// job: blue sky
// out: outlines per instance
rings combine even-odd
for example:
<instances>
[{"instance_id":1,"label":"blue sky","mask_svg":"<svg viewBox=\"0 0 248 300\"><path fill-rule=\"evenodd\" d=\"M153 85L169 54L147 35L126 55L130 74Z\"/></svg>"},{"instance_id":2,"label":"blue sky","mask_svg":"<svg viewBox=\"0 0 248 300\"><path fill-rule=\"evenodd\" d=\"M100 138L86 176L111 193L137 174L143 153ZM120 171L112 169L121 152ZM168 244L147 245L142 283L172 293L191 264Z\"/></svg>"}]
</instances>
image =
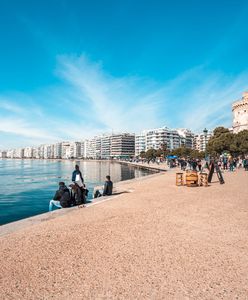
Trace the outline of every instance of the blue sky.
<instances>
[{"instance_id":1,"label":"blue sky","mask_svg":"<svg viewBox=\"0 0 248 300\"><path fill-rule=\"evenodd\" d=\"M240 0L213 1L179 0L172 1L160 0L93 0L89 1L63 0L23 1L0 0L0 148L7 148L53 142L60 140L79 140L102 133L116 131L126 131L137 132L144 129L160 126L177 127L187 127L195 131L222 125L230 127L232 122L231 103L241 97L243 91L248 89L248 35L247 26L248 2Z\"/></svg>"}]
</instances>

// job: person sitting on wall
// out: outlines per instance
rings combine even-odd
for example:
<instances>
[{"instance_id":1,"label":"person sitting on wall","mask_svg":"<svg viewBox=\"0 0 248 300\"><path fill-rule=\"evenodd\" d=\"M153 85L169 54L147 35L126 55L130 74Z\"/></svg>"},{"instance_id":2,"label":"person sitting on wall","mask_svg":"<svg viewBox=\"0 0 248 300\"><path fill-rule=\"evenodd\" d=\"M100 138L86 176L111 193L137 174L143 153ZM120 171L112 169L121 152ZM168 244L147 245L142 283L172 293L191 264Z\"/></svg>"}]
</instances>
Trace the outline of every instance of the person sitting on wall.
<instances>
[{"instance_id":1,"label":"person sitting on wall","mask_svg":"<svg viewBox=\"0 0 248 300\"><path fill-rule=\"evenodd\" d=\"M52 211L54 206L58 208L63 208L70 207L71 205L71 201L70 192L68 188L66 186L64 182L59 182L59 188L56 192L53 198L54 199L50 201L49 206L49 211Z\"/></svg>"},{"instance_id":2,"label":"person sitting on wall","mask_svg":"<svg viewBox=\"0 0 248 300\"><path fill-rule=\"evenodd\" d=\"M110 177L108 174L106 177L106 180L104 184L103 190L96 190L95 195L94 193L94 198L97 198L103 196L107 196L112 195L113 187L113 182L112 182Z\"/></svg>"},{"instance_id":3,"label":"person sitting on wall","mask_svg":"<svg viewBox=\"0 0 248 300\"><path fill-rule=\"evenodd\" d=\"M79 183L77 184L81 187L84 183L84 180L82 176L82 174L80 170L78 165L75 165L75 169L72 174L72 182L76 183L74 182Z\"/></svg>"},{"instance_id":4,"label":"person sitting on wall","mask_svg":"<svg viewBox=\"0 0 248 300\"><path fill-rule=\"evenodd\" d=\"M77 205L81 205L81 204L85 205L86 203L86 198L88 195L88 190L85 185L82 187L78 187L80 186L76 183L70 185L72 193L71 194L72 202L74 206Z\"/></svg>"}]
</instances>

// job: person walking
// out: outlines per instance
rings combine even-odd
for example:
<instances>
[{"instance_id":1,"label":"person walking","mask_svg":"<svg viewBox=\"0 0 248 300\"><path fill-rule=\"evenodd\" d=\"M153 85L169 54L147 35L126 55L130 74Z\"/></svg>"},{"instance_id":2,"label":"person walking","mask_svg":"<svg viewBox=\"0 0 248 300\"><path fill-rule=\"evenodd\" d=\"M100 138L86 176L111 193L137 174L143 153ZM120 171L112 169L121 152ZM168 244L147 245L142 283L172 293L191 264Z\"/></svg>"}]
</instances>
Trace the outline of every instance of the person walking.
<instances>
[{"instance_id":1,"label":"person walking","mask_svg":"<svg viewBox=\"0 0 248 300\"><path fill-rule=\"evenodd\" d=\"M234 162L232 158L232 156L229 160L229 171L233 172L234 170Z\"/></svg>"},{"instance_id":2,"label":"person walking","mask_svg":"<svg viewBox=\"0 0 248 300\"><path fill-rule=\"evenodd\" d=\"M227 168L228 162L228 161L227 157L224 157L223 160L223 169L225 170L229 169Z\"/></svg>"}]
</instances>

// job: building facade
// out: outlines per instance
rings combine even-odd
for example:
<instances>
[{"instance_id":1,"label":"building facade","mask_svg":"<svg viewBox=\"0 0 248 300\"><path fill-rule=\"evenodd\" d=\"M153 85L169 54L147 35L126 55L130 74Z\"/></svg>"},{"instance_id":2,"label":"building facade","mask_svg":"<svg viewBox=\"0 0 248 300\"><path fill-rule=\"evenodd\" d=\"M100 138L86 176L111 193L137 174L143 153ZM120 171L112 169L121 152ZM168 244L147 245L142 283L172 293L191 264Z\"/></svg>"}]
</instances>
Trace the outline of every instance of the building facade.
<instances>
[{"instance_id":1,"label":"building facade","mask_svg":"<svg viewBox=\"0 0 248 300\"><path fill-rule=\"evenodd\" d=\"M194 149L200 151L205 151L209 140L213 135L213 132L206 129L204 129L202 133L196 134L194 138Z\"/></svg>"},{"instance_id":2,"label":"building facade","mask_svg":"<svg viewBox=\"0 0 248 300\"><path fill-rule=\"evenodd\" d=\"M157 150L165 147L166 149L171 150L184 146L188 148L193 148L194 138L194 134L190 130L186 129L170 129L167 127L155 128L157 129L146 130L135 136L135 154L136 156L140 155L140 152L150 150L148 149L153 149Z\"/></svg>"},{"instance_id":3,"label":"building facade","mask_svg":"<svg viewBox=\"0 0 248 300\"><path fill-rule=\"evenodd\" d=\"M135 137L135 156L139 156L141 152L147 151L146 150L146 132L142 132L141 134L136 134Z\"/></svg>"},{"instance_id":4,"label":"building facade","mask_svg":"<svg viewBox=\"0 0 248 300\"><path fill-rule=\"evenodd\" d=\"M111 136L109 135L103 135L101 138L101 159L108 159L110 158L111 150Z\"/></svg>"},{"instance_id":5,"label":"building facade","mask_svg":"<svg viewBox=\"0 0 248 300\"><path fill-rule=\"evenodd\" d=\"M29 159L33 158L33 148L31 147L28 147L24 148L24 158L31 158Z\"/></svg>"},{"instance_id":6,"label":"building facade","mask_svg":"<svg viewBox=\"0 0 248 300\"><path fill-rule=\"evenodd\" d=\"M237 133L243 130L248 130L248 92L244 92L241 100L239 100L233 103L232 107L233 117L233 133Z\"/></svg>"},{"instance_id":7,"label":"building facade","mask_svg":"<svg viewBox=\"0 0 248 300\"><path fill-rule=\"evenodd\" d=\"M123 133L119 134L113 134L111 137L111 144L110 157L113 158L126 158L133 157L135 154L135 136L134 134L126 133Z\"/></svg>"},{"instance_id":8,"label":"building facade","mask_svg":"<svg viewBox=\"0 0 248 300\"><path fill-rule=\"evenodd\" d=\"M194 135L190 130L185 128L180 128L182 129L177 129L177 131L180 137L180 147L184 147L188 148L193 149L194 145Z\"/></svg>"},{"instance_id":9,"label":"building facade","mask_svg":"<svg viewBox=\"0 0 248 300\"><path fill-rule=\"evenodd\" d=\"M7 158L7 151L0 151L0 158L4 158L3 159Z\"/></svg>"}]
</instances>

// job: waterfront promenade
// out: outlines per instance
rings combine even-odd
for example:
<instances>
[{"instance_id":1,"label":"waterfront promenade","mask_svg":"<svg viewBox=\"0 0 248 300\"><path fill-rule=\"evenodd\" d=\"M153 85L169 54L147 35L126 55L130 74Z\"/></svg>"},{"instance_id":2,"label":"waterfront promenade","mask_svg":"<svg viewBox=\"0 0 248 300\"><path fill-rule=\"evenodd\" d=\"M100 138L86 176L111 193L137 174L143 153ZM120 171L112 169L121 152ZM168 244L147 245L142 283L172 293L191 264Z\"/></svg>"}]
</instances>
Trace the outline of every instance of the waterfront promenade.
<instances>
[{"instance_id":1,"label":"waterfront promenade","mask_svg":"<svg viewBox=\"0 0 248 300\"><path fill-rule=\"evenodd\" d=\"M85 208L75 209L54 219L48 220L4 236L0 237L1 266L0 279L0 299L162 299L247 299L248 291L248 184L248 172L241 170L231 173L224 173L226 184L222 185L216 182L209 187L189 188L175 186L175 169L169 172L120 183L121 189L130 191L103 203Z\"/></svg>"}]
</instances>

